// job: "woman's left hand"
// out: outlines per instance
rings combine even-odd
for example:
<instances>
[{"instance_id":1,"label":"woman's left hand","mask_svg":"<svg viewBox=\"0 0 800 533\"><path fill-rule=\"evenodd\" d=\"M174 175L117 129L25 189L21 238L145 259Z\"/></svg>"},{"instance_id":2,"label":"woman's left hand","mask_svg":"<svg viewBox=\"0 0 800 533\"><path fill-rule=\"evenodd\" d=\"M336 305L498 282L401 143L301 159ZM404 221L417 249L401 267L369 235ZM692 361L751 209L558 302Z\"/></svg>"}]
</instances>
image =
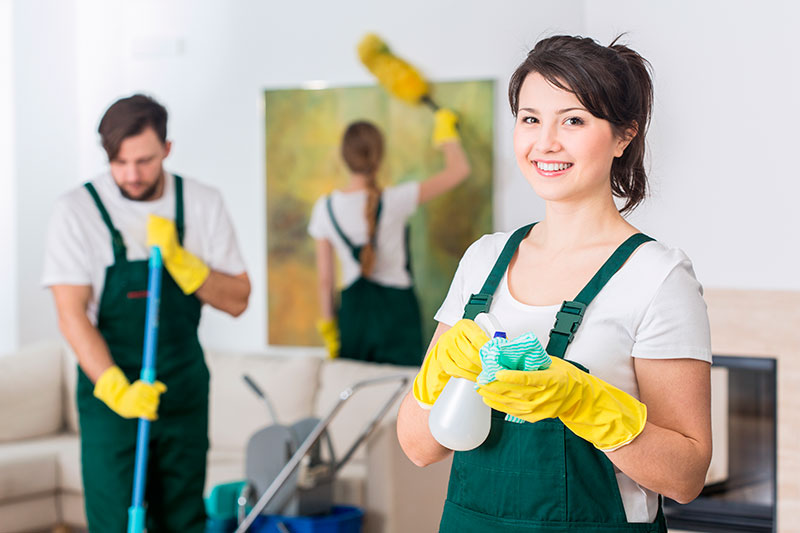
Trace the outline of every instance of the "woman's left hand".
<instances>
[{"instance_id":1,"label":"woman's left hand","mask_svg":"<svg viewBox=\"0 0 800 533\"><path fill-rule=\"evenodd\" d=\"M560 418L565 425L576 434L592 443L598 448L606 451L615 449L630 442L639 435L644 428L646 420L646 406L623 391L581 370L572 364L560 358L553 358L550 367L544 370L528 371L500 370L496 375L496 380L477 389L486 404L493 408L530 422L537 422L546 418Z\"/></svg>"}]
</instances>

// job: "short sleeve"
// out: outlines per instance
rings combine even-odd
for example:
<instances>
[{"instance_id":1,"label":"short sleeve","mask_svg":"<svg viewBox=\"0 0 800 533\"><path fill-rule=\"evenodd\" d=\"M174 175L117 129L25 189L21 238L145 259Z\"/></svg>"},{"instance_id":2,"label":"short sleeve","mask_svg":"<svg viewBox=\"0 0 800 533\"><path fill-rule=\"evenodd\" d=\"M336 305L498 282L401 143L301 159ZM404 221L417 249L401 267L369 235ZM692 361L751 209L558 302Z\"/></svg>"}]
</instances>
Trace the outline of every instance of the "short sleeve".
<instances>
[{"instance_id":1,"label":"short sleeve","mask_svg":"<svg viewBox=\"0 0 800 533\"><path fill-rule=\"evenodd\" d=\"M308 232L311 237L318 239L331 238L328 234L326 220L327 215L325 204L327 197L327 195L318 199L313 206L308 227Z\"/></svg>"},{"instance_id":2,"label":"short sleeve","mask_svg":"<svg viewBox=\"0 0 800 533\"><path fill-rule=\"evenodd\" d=\"M42 279L42 285L46 287L63 284L68 285L91 285L91 252L77 213L71 206L68 197L62 197L57 201L50 219L46 235Z\"/></svg>"},{"instance_id":3,"label":"short sleeve","mask_svg":"<svg viewBox=\"0 0 800 533\"><path fill-rule=\"evenodd\" d=\"M702 287L696 278L690 261L686 259L677 264L668 274L654 296L637 330L632 351L633 357L652 359L690 358L711 362L711 349L710 330L707 307L702 295Z\"/></svg>"},{"instance_id":4,"label":"short sleeve","mask_svg":"<svg viewBox=\"0 0 800 533\"><path fill-rule=\"evenodd\" d=\"M419 192L420 186L419 182L411 181L394 187L393 194L393 200L396 205L397 213L403 218L408 218L415 212L419 204Z\"/></svg>"},{"instance_id":5,"label":"short sleeve","mask_svg":"<svg viewBox=\"0 0 800 533\"><path fill-rule=\"evenodd\" d=\"M472 244L463 255L460 261L447 294L441 306L433 318L438 322L452 326L462 318L464 313L464 308L467 302L468 295L466 290L468 273L475 266L471 265L475 251L479 245L480 240Z\"/></svg>"},{"instance_id":6,"label":"short sleeve","mask_svg":"<svg viewBox=\"0 0 800 533\"><path fill-rule=\"evenodd\" d=\"M205 260L209 267L213 270L230 275L238 275L244 273L246 269L238 244L233 225L221 195L216 193L216 214L209 229L211 245L208 250L209 255Z\"/></svg>"}]
</instances>

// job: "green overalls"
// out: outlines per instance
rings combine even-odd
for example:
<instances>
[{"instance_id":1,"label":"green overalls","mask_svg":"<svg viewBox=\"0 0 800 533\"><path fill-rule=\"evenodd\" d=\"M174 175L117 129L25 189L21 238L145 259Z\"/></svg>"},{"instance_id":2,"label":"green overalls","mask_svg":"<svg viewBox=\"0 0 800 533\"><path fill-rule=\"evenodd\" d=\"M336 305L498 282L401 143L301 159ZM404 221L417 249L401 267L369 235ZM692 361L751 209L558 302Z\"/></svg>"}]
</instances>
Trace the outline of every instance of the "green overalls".
<instances>
[{"instance_id":1,"label":"green overalls","mask_svg":"<svg viewBox=\"0 0 800 533\"><path fill-rule=\"evenodd\" d=\"M185 295L166 272L163 277L160 304L156 377L169 388L161 397L157 420L151 424L146 494L148 532L203 532L205 525L203 494L208 444L208 396L209 376L197 335L202 303L193 295ZM138 420L122 418L93 396L94 385L79 367L77 395L81 435L82 470L85 501L89 530L93 533L125 533L129 508L131 503ZM99 307L97 327L108 345L112 358L132 383L139 378L143 354L148 273L148 260L128 261L124 242L91 183L84 185L92 196L112 237L114 263L107 270ZM182 180L175 175L176 203L176 225L181 244L184 234Z\"/></svg>"},{"instance_id":2,"label":"green overalls","mask_svg":"<svg viewBox=\"0 0 800 533\"><path fill-rule=\"evenodd\" d=\"M534 423L513 423L504 421L505 413L492 411L491 430L485 442L478 448L465 452L455 452L446 501L440 527L441 533L534 533L617 532L666 533L666 525L660 506L655 523L627 523L613 466L603 452L573 433L558 419L547 419ZM586 307L639 245L652 239L642 234L635 234L621 245L574 300L563 304L550 335L547 351L551 356L563 358L567 348L581 322ZM465 308L464 318L472 319L479 313L489 311L493 294L520 242L532 228L532 224L518 229L509 239L479 293L473 294Z\"/></svg>"},{"instance_id":3,"label":"green overalls","mask_svg":"<svg viewBox=\"0 0 800 533\"><path fill-rule=\"evenodd\" d=\"M420 310L413 287L405 288L387 287L362 276L342 291L338 319L341 344L340 357L365 361L401 365L419 366L422 362L423 348ZM362 247L353 245L340 228L334 216L330 195L327 199L327 209L334 228L350 250L358 263ZM379 201L375 224L379 223L382 203ZM410 274L410 261L406 260L406 268ZM408 243L406 238L406 257L409 258Z\"/></svg>"}]
</instances>

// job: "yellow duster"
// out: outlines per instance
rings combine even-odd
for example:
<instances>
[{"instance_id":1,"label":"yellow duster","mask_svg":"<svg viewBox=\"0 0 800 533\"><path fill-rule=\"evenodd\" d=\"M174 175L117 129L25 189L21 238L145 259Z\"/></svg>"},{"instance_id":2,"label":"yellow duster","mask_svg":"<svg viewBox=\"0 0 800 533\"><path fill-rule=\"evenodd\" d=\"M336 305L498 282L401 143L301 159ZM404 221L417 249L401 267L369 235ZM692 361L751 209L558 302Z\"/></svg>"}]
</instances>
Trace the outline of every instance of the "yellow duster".
<instances>
[{"instance_id":1,"label":"yellow duster","mask_svg":"<svg viewBox=\"0 0 800 533\"><path fill-rule=\"evenodd\" d=\"M367 34L358 45L358 53L362 62L378 80L381 85L395 97L411 104L418 104L429 92L429 86L417 70L405 61L395 56L384 42L376 34Z\"/></svg>"}]
</instances>

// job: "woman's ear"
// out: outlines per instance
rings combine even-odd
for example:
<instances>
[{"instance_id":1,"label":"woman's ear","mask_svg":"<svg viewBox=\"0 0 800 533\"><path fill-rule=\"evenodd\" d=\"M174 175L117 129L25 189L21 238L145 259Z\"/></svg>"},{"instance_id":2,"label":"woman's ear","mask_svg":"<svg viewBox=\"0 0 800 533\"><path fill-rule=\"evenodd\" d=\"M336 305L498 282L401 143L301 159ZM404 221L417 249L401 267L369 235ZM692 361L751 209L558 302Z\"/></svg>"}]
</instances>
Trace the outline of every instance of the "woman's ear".
<instances>
[{"instance_id":1,"label":"woman's ear","mask_svg":"<svg viewBox=\"0 0 800 533\"><path fill-rule=\"evenodd\" d=\"M614 157L620 157L623 155L624 151L630 143L636 136L638 133L638 125L635 120L631 126L624 130L623 134L619 137L617 141L617 145L615 150Z\"/></svg>"}]
</instances>

